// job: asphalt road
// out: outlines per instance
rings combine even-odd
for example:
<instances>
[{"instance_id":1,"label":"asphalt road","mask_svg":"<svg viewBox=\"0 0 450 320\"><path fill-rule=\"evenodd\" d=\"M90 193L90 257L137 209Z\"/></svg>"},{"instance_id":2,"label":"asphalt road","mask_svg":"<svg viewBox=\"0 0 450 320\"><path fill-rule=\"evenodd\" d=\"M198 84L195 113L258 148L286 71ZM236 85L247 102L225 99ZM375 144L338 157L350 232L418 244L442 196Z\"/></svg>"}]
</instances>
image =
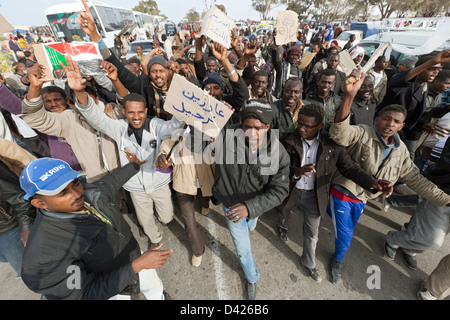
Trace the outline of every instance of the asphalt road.
<instances>
[{"instance_id":1,"label":"asphalt road","mask_svg":"<svg viewBox=\"0 0 450 320\"><path fill-rule=\"evenodd\" d=\"M266 301L285 300L416 300L416 293L422 282L434 269L442 257L450 252L450 244L448 236L442 247L435 251L428 251L418 255L418 269L410 270L406 265L399 250L396 259L392 261L384 257L383 245L387 232L391 230L399 230L404 223L408 221L415 209L411 208L396 209L391 207L388 212L381 211L381 203L370 201L354 231L354 238L344 261L343 279L339 285L331 284L328 264L334 250L334 235L333 226L329 217L322 217L317 253L317 266L323 278L322 283L316 283L309 277L299 261L302 248L302 214L297 208L292 216L289 232L289 240L286 244L277 238L276 231L276 211L267 212L259 220L256 229L251 232L252 250L261 276L257 284L257 299ZM173 248L173 254L158 272L166 290L174 301L242 301L246 299L244 288L245 279L226 225L221 207L211 205L212 210L207 217L197 213L197 220L206 243L206 249L201 266L197 268L193 267L190 262L192 252L186 239L182 220L178 208L175 214L175 219L169 227L160 227L163 232L163 249ZM38 300L41 296L30 291L7 263L0 263L0 300ZM130 223L143 250L147 249L147 238L139 236L139 232L129 215L125 216Z\"/></svg>"}]
</instances>

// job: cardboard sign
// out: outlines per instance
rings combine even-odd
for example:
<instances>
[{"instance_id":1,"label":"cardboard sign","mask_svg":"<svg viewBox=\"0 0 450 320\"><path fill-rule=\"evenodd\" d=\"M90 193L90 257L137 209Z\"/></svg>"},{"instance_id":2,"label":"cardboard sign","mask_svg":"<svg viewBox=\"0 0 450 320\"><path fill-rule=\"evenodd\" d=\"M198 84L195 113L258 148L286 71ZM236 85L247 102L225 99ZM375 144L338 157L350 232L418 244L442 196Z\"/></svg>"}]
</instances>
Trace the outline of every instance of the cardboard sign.
<instances>
[{"instance_id":1,"label":"cardboard sign","mask_svg":"<svg viewBox=\"0 0 450 320\"><path fill-rule=\"evenodd\" d=\"M227 106L202 90L178 74L174 74L164 105L164 110L181 120L194 127L213 138L217 137L220 132L227 122L233 113Z\"/></svg>"},{"instance_id":2,"label":"cardboard sign","mask_svg":"<svg viewBox=\"0 0 450 320\"><path fill-rule=\"evenodd\" d=\"M181 40L184 40L185 36L186 35L190 35L190 31L186 30L182 30L179 32Z\"/></svg>"},{"instance_id":3,"label":"cardboard sign","mask_svg":"<svg viewBox=\"0 0 450 320\"><path fill-rule=\"evenodd\" d=\"M212 7L212 8L208 10L203 19L202 24L201 34L206 36L228 48L230 47L231 39L231 31L235 28L235 24L233 20L227 17L228 16L216 7Z\"/></svg>"},{"instance_id":4,"label":"cardboard sign","mask_svg":"<svg viewBox=\"0 0 450 320\"><path fill-rule=\"evenodd\" d=\"M303 56L300 61L300 65L298 66L302 69L305 69L311 62L315 56L316 54L309 51L307 51Z\"/></svg>"},{"instance_id":5,"label":"cardboard sign","mask_svg":"<svg viewBox=\"0 0 450 320\"><path fill-rule=\"evenodd\" d=\"M339 53L340 57L340 61L339 65L342 69L342 70L346 75L347 77L355 68L356 70L356 66L348 51L349 50L343 50Z\"/></svg>"},{"instance_id":6,"label":"cardboard sign","mask_svg":"<svg viewBox=\"0 0 450 320\"><path fill-rule=\"evenodd\" d=\"M298 30L298 14L290 10L282 12L278 13L276 27L277 31L276 36L276 45L282 45L287 44L291 42L298 42L297 36Z\"/></svg>"},{"instance_id":7,"label":"cardboard sign","mask_svg":"<svg viewBox=\"0 0 450 320\"><path fill-rule=\"evenodd\" d=\"M67 65L65 56L70 55L80 68L80 71L83 76L89 76L98 75L104 72L99 67L102 57L98 48L98 44L89 42L73 42L69 43L59 42L49 43L35 44L33 47L35 56L38 62L46 67L46 77L42 81L51 81L55 79L62 79L66 77L63 69L60 64L61 61L64 65Z\"/></svg>"}]
</instances>

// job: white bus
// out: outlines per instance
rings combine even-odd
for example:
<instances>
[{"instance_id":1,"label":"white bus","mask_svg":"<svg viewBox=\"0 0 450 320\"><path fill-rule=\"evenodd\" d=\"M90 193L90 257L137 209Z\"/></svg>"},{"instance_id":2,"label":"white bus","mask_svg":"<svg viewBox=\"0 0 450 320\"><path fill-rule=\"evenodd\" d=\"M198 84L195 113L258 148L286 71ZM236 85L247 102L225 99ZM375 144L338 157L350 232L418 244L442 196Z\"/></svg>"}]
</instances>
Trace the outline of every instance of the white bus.
<instances>
[{"instance_id":1,"label":"white bus","mask_svg":"<svg viewBox=\"0 0 450 320\"><path fill-rule=\"evenodd\" d=\"M114 35L118 35L122 32L126 31L133 32L127 28L137 24L133 11L128 9L111 6L106 3L87 0L99 33L109 48L114 47ZM88 41L86 35L82 30L76 19L80 11L84 9L81 1L74 3L68 3L52 6L46 9L45 14L51 28L57 41L65 41L65 37L70 41Z\"/></svg>"},{"instance_id":2,"label":"white bus","mask_svg":"<svg viewBox=\"0 0 450 320\"><path fill-rule=\"evenodd\" d=\"M134 30L136 30L137 40L142 40L151 39L151 38L155 32L155 19L153 15L146 14L141 12L134 11L135 18L137 23L138 23L138 27Z\"/></svg>"},{"instance_id":3,"label":"white bus","mask_svg":"<svg viewBox=\"0 0 450 320\"><path fill-rule=\"evenodd\" d=\"M155 15L154 18L155 29L158 33L161 32L165 32L165 19L164 17Z\"/></svg>"}]
</instances>

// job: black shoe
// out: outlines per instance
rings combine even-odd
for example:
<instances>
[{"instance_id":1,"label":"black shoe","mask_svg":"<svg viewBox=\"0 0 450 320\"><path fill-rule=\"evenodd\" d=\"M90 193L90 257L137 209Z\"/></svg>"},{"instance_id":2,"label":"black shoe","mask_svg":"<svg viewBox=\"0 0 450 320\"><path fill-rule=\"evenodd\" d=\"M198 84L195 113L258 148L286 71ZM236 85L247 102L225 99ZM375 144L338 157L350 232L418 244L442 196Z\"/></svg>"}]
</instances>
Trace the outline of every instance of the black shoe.
<instances>
[{"instance_id":1,"label":"black shoe","mask_svg":"<svg viewBox=\"0 0 450 320\"><path fill-rule=\"evenodd\" d=\"M256 283L251 283L247 281L247 290L248 300L256 300Z\"/></svg>"},{"instance_id":2,"label":"black shoe","mask_svg":"<svg viewBox=\"0 0 450 320\"><path fill-rule=\"evenodd\" d=\"M279 238L284 242L287 242L288 240L287 229L283 228L279 226L278 227L278 234Z\"/></svg>"},{"instance_id":3,"label":"black shoe","mask_svg":"<svg viewBox=\"0 0 450 320\"><path fill-rule=\"evenodd\" d=\"M168 227L172 224L173 220L173 219L167 223L164 223L160 221L161 225L164 227Z\"/></svg>"},{"instance_id":4,"label":"black shoe","mask_svg":"<svg viewBox=\"0 0 450 320\"><path fill-rule=\"evenodd\" d=\"M308 271L311 278L315 281L319 283L322 281L322 278L320 274L316 268L307 268Z\"/></svg>"},{"instance_id":5,"label":"black shoe","mask_svg":"<svg viewBox=\"0 0 450 320\"><path fill-rule=\"evenodd\" d=\"M171 300L171 298L169 294L165 291L163 291L163 294L164 300Z\"/></svg>"},{"instance_id":6,"label":"black shoe","mask_svg":"<svg viewBox=\"0 0 450 320\"><path fill-rule=\"evenodd\" d=\"M417 261L415 256L404 253L403 255L406 263L409 268L413 270L416 270L417 268Z\"/></svg>"},{"instance_id":7,"label":"black shoe","mask_svg":"<svg viewBox=\"0 0 450 320\"><path fill-rule=\"evenodd\" d=\"M151 249L159 245L159 243L153 243L149 241L148 245L148 249Z\"/></svg>"},{"instance_id":8,"label":"black shoe","mask_svg":"<svg viewBox=\"0 0 450 320\"><path fill-rule=\"evenodd\" d=\"M390 246L386 241L384 245L384 250L386 255L390 260L394 260L395 259L396 251L397 249Z\"/></svg>"},{"instance_id":9,"label":"black shoe","mask_svg":"<svg viewBox=\"0 0 450 320\"><path fill-rule=\"evenodd\" d=\"M342 262L336 261L333 256L330 263L331 273L331 280L333 284L337 284L340 283L342 274L342 270L343 266Z\"/></svg>"}]
</instances>

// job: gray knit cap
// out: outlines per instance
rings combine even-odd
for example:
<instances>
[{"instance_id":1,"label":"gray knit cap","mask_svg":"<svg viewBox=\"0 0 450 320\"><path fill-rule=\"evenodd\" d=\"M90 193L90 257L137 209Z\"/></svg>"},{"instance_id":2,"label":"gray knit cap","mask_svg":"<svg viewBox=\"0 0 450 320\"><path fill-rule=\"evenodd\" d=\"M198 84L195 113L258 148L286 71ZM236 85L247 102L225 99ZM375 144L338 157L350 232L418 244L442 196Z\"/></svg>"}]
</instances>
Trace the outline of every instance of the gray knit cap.
<instances>
[{"instance_id":1,"label":"gray knit cap","mask_svg":"<svg viewBox=\"0 0 450 320\"><path fill-rule=\"evenodd\" d=\"M415 56L409 56L401 61L400 64L402 64L406 67L410 69L414 68L415 65L418 60L419 59Z\"/></svg>"},{"instance_id":2,"label":"gray knit cap","mask_svg":"<svg viewBox=\"0 0 450 320\"><path fill-rule=\"evenodd\" d=\"M150 74L150 70L153 64L159 64L163 66L164 68L166 65L167 61L163 56L159 55L156 55L150 59L148 64L147 67L148 74Z\"/></svg>"},{"instance_id":3,"label":"gray knit cap","mask_svg":"<svg viewBox=\"0 0 450 320\"><path fill-rule=\"evenodd\" d=\"M244 108L239 111L241 122L243 122L247 117L251 115L258 119L265 124L270 124L273 117L273 113L271 105L265 100L259 99L252 99L246 101Z\"/></svg>"}]
</instances>

